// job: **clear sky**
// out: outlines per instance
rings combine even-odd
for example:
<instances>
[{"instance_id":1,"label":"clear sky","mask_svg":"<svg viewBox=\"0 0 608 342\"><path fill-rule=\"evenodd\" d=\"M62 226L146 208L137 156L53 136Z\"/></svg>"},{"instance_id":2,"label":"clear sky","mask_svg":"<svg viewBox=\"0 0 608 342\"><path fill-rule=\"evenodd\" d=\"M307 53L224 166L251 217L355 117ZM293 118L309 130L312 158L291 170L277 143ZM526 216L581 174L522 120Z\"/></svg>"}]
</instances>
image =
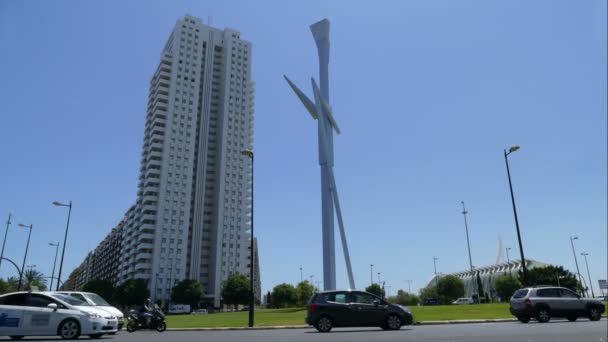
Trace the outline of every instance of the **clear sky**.
<instances>
[{"instance_id":1,"label":"clear sky","mask_svg":"<svg viewBox=\"0 0 608 342\"><path fill-rule=\"evenodd\" d=\"M318 165L316 125L281 77L285 73L310 95L310 77L319 78L316 50L308 25L326 17L331 21L330 101L343 134L335 137L335 168L357 288L369 285L371 263L393 293L411 278L413 291L425 285L433 274L433 256L438 257L439 272L457 272L469 267L460 201L468 204L473 264L479 267L496 262L499 235L514 259L519 253L502 149L517 143L522 149L509 157L526 257L576 270L568 236L577 235L576 252L590 252L589 265L597 292L597 278L607 278L607 95L606 0L487 1L4 1L0 2L0 219L5 222L10 210L15 214L4 255L21 263L27 235L16 223L34 224L28 264L49 275L55 250L46 243L63 239L67 209L51 206L53 200L74 202L63 278L98 244L135 200L149 82L159 60L160 53L177 19L189 13L216 27L239 29L242 38L253 42L253 77L255 81L256 233L259 239L263 292L282 282L297 283L302 265L305 277L322 278L320 196L320 170ZM336 250L339 287L348 285L340 246ZM15 274L6 262L0 271L2 278ZM579 254L579 264L585 278L584 261Z\"/></svg>"}]
</instances>

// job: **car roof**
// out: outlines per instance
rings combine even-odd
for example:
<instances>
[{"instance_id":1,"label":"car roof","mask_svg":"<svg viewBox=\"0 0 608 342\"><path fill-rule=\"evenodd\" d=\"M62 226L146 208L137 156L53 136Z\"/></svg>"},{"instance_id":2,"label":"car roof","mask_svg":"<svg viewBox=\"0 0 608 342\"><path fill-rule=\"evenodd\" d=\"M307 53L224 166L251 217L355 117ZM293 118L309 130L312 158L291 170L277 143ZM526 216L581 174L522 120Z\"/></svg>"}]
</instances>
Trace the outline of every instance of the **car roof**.
<instances>
[{"instance_id":1,"label":"car roof","mask_svg":"<svg viewBox=\"0 0 608 342\"><path fill-rule=\"evenodd\" d=\"M359 292L372 294L363 290L359 290L347 289L345 290L330 290L317 292L317 294L327 294L332 293L349 292Z\"/></svg>"}]
</instances>

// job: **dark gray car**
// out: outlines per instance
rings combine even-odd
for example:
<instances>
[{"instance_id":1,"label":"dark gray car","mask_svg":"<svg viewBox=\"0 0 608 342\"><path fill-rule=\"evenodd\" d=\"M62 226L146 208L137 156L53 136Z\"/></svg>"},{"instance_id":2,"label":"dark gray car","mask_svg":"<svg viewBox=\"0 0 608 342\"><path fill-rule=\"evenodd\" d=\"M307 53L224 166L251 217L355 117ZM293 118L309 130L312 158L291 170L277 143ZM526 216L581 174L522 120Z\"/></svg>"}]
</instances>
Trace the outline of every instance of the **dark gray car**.
<instances>
[{"instance_id":1,"label":"dark gray car","mask_svg":"<svg viewBox=\"0 0 608 342\"><path fill-rule=\"evenodd\" d=\"M409 325L413 323L413 317L410 310L406 307L400 305L390 304L384 300L370 293L359 291L354 291L346 290L344 291L330 291L317 293L312 296L307 306L308 313L306 319L306 323L312 325L320 332L328 332L334 327L364 327L373 326L380 327L385 330L398 330L403 325Z\"/></svg>"},{"instance_id":2,"label":"dark gray car","mask_svg":"<svg viewBox=\"0 0 608 342\"><path fill-rule=\"evenodd\" d=\"M561 317L566 318L570 321L575 321L580 317L586 317L593 321L598 321L605 310L603 303L597 299L587 298L582 298L577 294L569 289L561 287L545 286L537 287L524 288L516 291L510 299L510 313L515 316L523 323L529 322L531 318L535 318L539 322L544 323L549 321L553 317Z\"/></svg>"}]
</instances>

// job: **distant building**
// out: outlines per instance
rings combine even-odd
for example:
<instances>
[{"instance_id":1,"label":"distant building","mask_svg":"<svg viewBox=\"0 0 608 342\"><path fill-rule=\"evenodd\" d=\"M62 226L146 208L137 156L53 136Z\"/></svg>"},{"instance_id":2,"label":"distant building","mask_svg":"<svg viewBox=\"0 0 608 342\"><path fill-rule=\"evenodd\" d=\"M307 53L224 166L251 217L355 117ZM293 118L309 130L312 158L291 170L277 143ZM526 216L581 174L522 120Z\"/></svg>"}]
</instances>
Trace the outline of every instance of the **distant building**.
<instances>
[{"instance_id":1,"label":"distant building","mask_svg":"<svg viewBox=\"0 0 608 342\"><path fill-rule=\"evenodd\" d=\"M94 250L88 253L83 261L68 277L68 279L61 288L64 290L82 290L83 286L91 280L97 279L110 281L113 285L117 285L118 263L120 259L121 251L122 230L124 223L124 219L114 228L111 231Z\"/></svg>"},{"instance_id":2,"label":"distant building","mask_svg":"<svg viewBox=\"0 0 608 342\"><path fill-rule=\"evenodd\" d=\"M469 271L471 270L448 274L439 274L433 277L427 285L426 287L431 287L435 286L437 280L448 275L454 276L462 280L465 286L465 297L473 297L478 291L477 275L479 275L483 288L484 294L496 297L495 284L497 278L504 274L511 274L516 277L518 276L520 270L523 270L521 260L513 260L511 261L473 269L473 272ZM526 266L528 270L541 267L551 266L545 263L529 259L526 259Z\"/></svg>"},{"instance_id":3,"label":"distant building","mask_svg":"<svg viewBox=\"0 0 608 342\"><path fill-rule=\"evenodd\" d=\"M93 252L94 258L90 266L90 280L95 279L110 281L114 286L117 285L118 277L118 265L120 261L122 241L122 233L124 224L124 220L111 230L111 231L97 247Z\"/></svg>"}]
</instances>

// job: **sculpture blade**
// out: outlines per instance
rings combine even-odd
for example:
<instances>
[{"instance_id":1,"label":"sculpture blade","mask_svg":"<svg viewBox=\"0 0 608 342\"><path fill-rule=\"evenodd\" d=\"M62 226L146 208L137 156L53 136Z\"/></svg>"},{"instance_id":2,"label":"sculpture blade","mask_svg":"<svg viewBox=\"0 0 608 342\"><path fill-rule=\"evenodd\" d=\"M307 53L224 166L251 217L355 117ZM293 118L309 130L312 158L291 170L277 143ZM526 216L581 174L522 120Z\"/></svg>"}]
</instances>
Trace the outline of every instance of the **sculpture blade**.
<instances>
[{"instance_id":1,"label":"sculpture blade","mask_svg":"<svg viewBox=\"0 0 608 342\"><path fill-rule=\"evenodd\" d=\"M317 111L314 104L312 102L290 79L286 76L284 75L285 80L287 81L289 85L300 100L309 113L313 118L313 119L317 119L318 117Z\"/></svg>"},{"instance_id":2,"label":"sculpture blade","mask_svg":"<svg viewBox=\"0 0 608 342\"><path fill-rule=\"evenodd\" d=\"M320 90L317 85L314 79L312 79L313 91L315 93L315 97L316 97L318 93L319 100L320 99L323 111L327 114L329 120L332 126L338 134L342 134L333 116L331 107L330 106L321 95Z\"/></svg>"}]
</instances>

